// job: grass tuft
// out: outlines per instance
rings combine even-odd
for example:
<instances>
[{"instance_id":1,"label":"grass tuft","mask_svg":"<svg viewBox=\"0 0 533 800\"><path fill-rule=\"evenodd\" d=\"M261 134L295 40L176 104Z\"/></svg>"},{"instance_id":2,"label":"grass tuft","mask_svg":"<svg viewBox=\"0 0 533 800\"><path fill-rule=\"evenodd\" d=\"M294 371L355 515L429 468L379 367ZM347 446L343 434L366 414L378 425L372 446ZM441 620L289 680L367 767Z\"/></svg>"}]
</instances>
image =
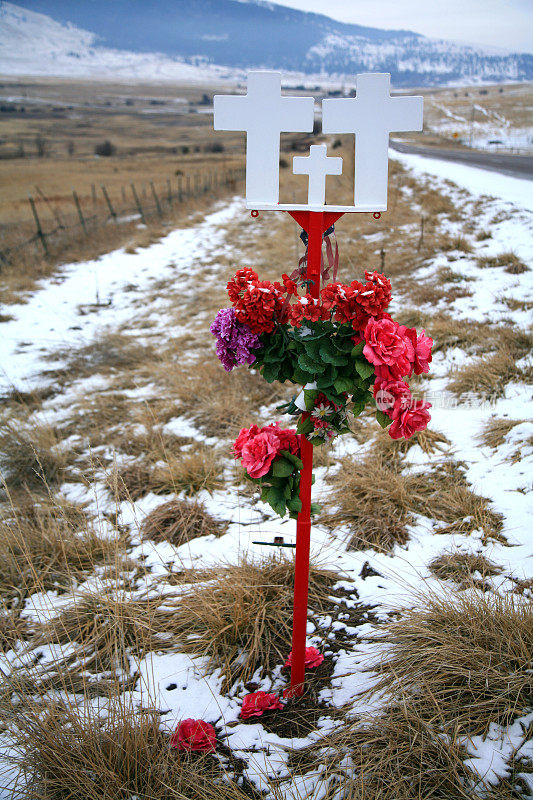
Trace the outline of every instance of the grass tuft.
<instances>
[{"instance_id":1,"label":"grass tuft","mask_svg":"<svg viewBox=\"0 0 533 800\"><path fill-rule=\"evenodd\" d=\"M4 420L0 425L0 486L3 482L11 491L26 488L44 491L50 486L57 485L60 481L68 462L67 453L61 449L60 440L55 430L50 426L43 423L33 423L8 420Z\"/></svg>"},{"instance_id":2,"label":"grass tuft","mask_svg":"<svg viewBox=\"0 0 533 800\"><path fill-rule=\"evenodd\" d=\"M482 268L494 268L501 267L505 268L505 271L511 274L521 274L529 270L529 268L513 251L508 251L494 256L478 257L477 262L478 266Z\"/></svg>"},{"instance_id":3,"label":"grass tuft","mask_svg":"<svg viewBox=\"0 0 533 800\"><path fill-rule=\"evenodd\" d=\"M499 574L503 571L502 567L493 563L481 553L464 553L458 551L442 553L429 564L430 571L438 578L442 580L453 580L461 589L472 585L481 578L481 582L487 577Z\"/></svg>"},{"instance_id":4,"label":"grass tuft","mask_svg":"<svg viewBox=\"0 0 533 800\"><path fill-rule=\"evenodd\" d=\"M492 417L486 423L481 433L479 434L478 439L483 445L494 449L504 444L506 437L513 428L518 425L523 424L526 420L504 419L505 418Z\"/></svg>"},{"instance_id":5,"label":"grass tuft","mask_svg":"<svg viewBox=\"0 0 533 800\"><path fill-rule=\"evenodd\" d=\"M209 535L221 536L228 526L211 515L201 503L184 500L172 500L159 506L145 517L141 527L141 534L146 538L156 541L168 541L177 546L196 538Z\"/></svg>"},{"instance_id":6,"label":"grass tuft","mask_svg":"<svg viewBox=\"0 0 533 800\"><path fill-rule=\"evenodd\" d=\"M403 613L399 619L383 627L373 640L386 645L386 650L376 666L381 676L372 691L382 692L393 701L409 702L421 720L430 723L438 718L446 728L470 734L486 734L491 723L506 725L529 710L533 702L533 616L531 606L519 601L514 595L500 596L491 592L464 593L448 597L427 596L421 606Z\"/></svg>"},{"instance_id":7,"label":"grass tuft","mask_svg":"<svg viewBox=\"0 0 533 800\"><path fill-rule=\"evenodd\" d=\"M245 800L260 796L248 787L246 792L228 777L219 759L209 754L186 754L170 748L169 735L160 730L159 714L152 710L136 709L115 701L104 716L89 705L84 711L61 704L48 704L44 712L39 709L28 711L20 721L16 745L15 763L19 763L25 778L26 785L17 796L22 800L73 800L77 798L88 800L118 800L136 797L145 800Z\"/></svg>"}]
</instances>

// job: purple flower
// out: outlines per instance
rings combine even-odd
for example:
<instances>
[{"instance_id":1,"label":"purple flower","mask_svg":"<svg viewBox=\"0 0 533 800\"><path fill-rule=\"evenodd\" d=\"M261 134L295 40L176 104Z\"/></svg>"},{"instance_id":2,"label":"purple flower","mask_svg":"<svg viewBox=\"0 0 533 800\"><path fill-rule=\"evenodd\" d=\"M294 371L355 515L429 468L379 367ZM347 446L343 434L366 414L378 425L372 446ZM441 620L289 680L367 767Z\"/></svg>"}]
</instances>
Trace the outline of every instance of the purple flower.
<instances>
[{"instance_id":1,"label":"purple flower","mask_svg":"<svg viewBox=\"0 0 533 800\"><path fill-rule=\"evenodd\" d=\"M246 324L238 322L233 308L220 309L209 330L217 338L216 353L226 371L231 371L233 367L242 364L252 364L257 358L251 351L262 346L259 338Z\"/></svg>"}]
</instances>

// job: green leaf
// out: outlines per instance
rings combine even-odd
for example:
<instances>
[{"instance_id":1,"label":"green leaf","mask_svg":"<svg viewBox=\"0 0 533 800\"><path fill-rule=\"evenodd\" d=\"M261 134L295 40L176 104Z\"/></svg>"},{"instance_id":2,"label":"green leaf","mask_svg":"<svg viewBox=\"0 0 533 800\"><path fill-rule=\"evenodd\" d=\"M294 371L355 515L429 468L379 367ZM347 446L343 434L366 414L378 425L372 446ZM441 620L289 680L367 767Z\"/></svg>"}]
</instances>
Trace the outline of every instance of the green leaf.
<instances>
[{"instance_id":1,"label":"green leaf","mask_svg":"<svg viewBox=\"0 0 533 800\"><path fill-rule=\"evenodd\" d=\"M299 497L293 497L287 501L287 508L292 512L296 513L300 513L302 507L302 503Z\"/></svg>"},{"instance_id":2,"label":"green leaf","mask_svg":"<svg viewBox=\"0 0 533 800\"><path fill-rule=\"evenodd\" d=\"M284 458L280 458L273 462L272 472L273 476L280 478L285 478L289 476L293 473L294 469L294 464Z\"/></svg>"},{"instance_id":3,"label":"green leaf","mask_svg":"<svg viewBox=\"0 0 533 800\"><path fill-rule=\"evenodd\" d=\"M323 361L327 363L339 366L346 366L348 363L348 359L346 356L339 353L334 350L331 344L325 342L321 344L319 354Z\"/></svg>"},{"instance_id":4,"label":"green leaf","mask_svg":"<svg viewBox=\"0 0 533 800\"><path fill-rule=\"evenodd\" d=\"M326 365L322 363L316 362L310 358L306 353L300 353L298 356L298 364L300 368L314 375L318 373L322 373L325 369Z\"/></svg>"},{"instance_id":5,"label":"green leaf","mask_svg":"<svg viewBox=\"0 0 533 800\"><path fill-rule=\"evenodd\" d=\"M262 369L262 374L265 379L268 383L272 383L277 380L280 372L280 367L279 363L265 363Z\"/></svg>"},{"instance_id":6,"label":"green leaf","mask_svg":"<svg viewBox=\"0 0 533 800\"><path fill-rule=\"evenodd\" d=\"M374 374L374 366L370 364L366 360L358 359L355 362L355 367L357 371L361 378L366 379Z\"/></svg>"},{"instance_id":7,"label":"green leaf","mask_svg":"<svg viewBox=\"0 0 533 800\"><path fill-rule=\"evenodd\" d=\"M334 385L335 390L338 394L342 394L344 392L352 392L354 388L354 383L353 378L344 377L340 377L335 380Z\"/></svg>"},{"instance_id":8,"label":"green leaf","mask_svg":"<svg viewBox=\"0 0 533 800\"><path fill-rule=\"evenodd\" d=\"M376 413L376 418L382 428L388 427L392 423L392 419L385 414L384 412L377 408Z\"/></svg>"},{"instance_id":9,"label":"green leaf","mask_svg":"<svg viewBox=\"0 0 533 800\"><path fill-rule=\"evenodd\" d=\"M316 398L318 395L318 390L308 389L304 389L304 399L305 407L307 411L311 411L314 406Z\"/></svg>"},{"instance_id":10,"label":"green leaf","mask_svg":"<svg viewBox=\"0 0 533 800\"><path fill-rule=\"evenodd\" d=\"M309 374L308 372L303 370L299 367L296 367L292 374L291 381L298 385L304 385L312 380L314 374Z\"/></svg>"},{"instance_id":11,"label":"green leaf","mask_svg":"<svg viewBox=\"0 0 533 800\"><path fill-rule=\"evenodd\" d=\"M365 342L363 341L353 347L351 351L351 355L355 358L361 355L362 355L364 346L365 346Z\"/></svg>"},{"instance_id":12,"label":"green leaf","mask_svg":"<svg viewBox=\"0 0 533 800\"><path fill-rule=\"evenodd\" d=\"M311 503L310 510L310 512L312 516L317 514L321 512L321 508L320 504L316 503Z\"/></svg>"},{"instance_id":13,"label":"green leaf","mask_svg":"<svg viewBox=\"0 0 533 800\"><path fill-rule=\"evenodd\" d=\"M300 458L289 451L285 450L281 450L280 453L281 455L296 466L298 470L302 469L303 464Z\"/></svg>"},{"instance_id":14,"label":"green leaf","mask_svg":"<svg viewBox=\"0 0 533 800\"><path fill-rule=\"evenodd\" d=\"M354 401L352 411L354 417L359 416L365 408L366 406L366 402L364 401Z\"/></svg>"},{"instance_id":15,"label":"green leaf","mask_svg":"<svg viewBox=\"0 0 533 800\"><path fill-rule=\"evenodd\" d=\"M297 433L301 434L306 435L314 430L313 424L310 418L304 420L300 419L297 425Z\"/></svg>"}]
</instances>

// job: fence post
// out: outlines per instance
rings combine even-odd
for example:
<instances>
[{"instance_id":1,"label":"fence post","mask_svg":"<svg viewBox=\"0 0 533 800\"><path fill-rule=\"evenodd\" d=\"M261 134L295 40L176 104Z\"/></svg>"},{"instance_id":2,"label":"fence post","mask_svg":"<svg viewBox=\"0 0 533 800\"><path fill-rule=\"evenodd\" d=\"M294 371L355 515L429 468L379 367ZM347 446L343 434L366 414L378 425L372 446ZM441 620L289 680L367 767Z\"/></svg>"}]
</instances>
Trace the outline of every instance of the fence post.
<instances>
[{"instance_id":1,"label":"fence post","mask_svg":"<svg viewBox=\"0 0 533 800\"><path fill-rule=\"evenodd\" d=\"M97 198L95 184L91 184L91 192L92 196L93 206L96 207L97 203Z\"/></svg>"},{"instance_id":2,"label":"fence post","mask_svg":"<svg viewBox=\"0 0 533 800\"><path fill-rule=\"evenodd\" d=\"M160 218L161 216L162 218L162 211L160 203L154 186L153 181L150 181L150 185L152 192L156 205L157 212Z\"/></svg>"},{"instance_id":3,"label":"fence post","mask_svg":"<svg viewBox=\"0 0 533 800\"><path fill-rule=\"evenodd\" d=\"M139 213L143 223L146 224L146 221L143 210L138 197L135 187L133 183L131 183L131 187L135 202Z\"/></svg>"},{"instance_id":4,"label":"fence post","mask_svg":"<svg viewBox=\"0 0 533 800\"><path fill-rule=\"evenodd\" d=\"M58 211L53 207L48 199L44 194L40 188L36 184L35 189L36 191L46 204L49 209L56 220L57 224L60 229L64 229L65 227L60 216Z\"/></svg>"},{"instance_id":5,"label":"fence post","mask_svg":"<svg viewBox=\"0 0 533 800\"><path fill-rule=\"evenodd\" d=\"M86 226L81 207L78 196L75 190L72 190L74 200L78 213L81 225L85 235L87 235L87 231Z\"/></svg>"},{"instance_id":6,"label":"fence post","mask_svg":"<svg viewBox=\"0 0 533 800\"><path fill-rule=\"evenodd\" d=\"M380 251L380 265L382 274L385 270L385 252L383 248L381 248Z\"/></svg>"},{"instance_id":7,"label":"fence post","mask_svg":"<svg viewBox=\"0 0 533 800\"><path fill-rule=\"evenodd\" d=\"M101 186L102 192L106 201L110 214L112 217L115 223L117 222L117 216L112 205L105 186L103 183Z\"/></svg>"},{"instance_id":8,"label":"fence post","mask_svg":"<svg viewBox=\"0 0 533 800\"><path fill-rule=\"evenodd\" d=\"M183 200L182 183L182 176L183 178L182 174L178 175L178 200L180 204Z\"/></svg>"},{"instance_id":9,"label":"fence post","mask_svg":"<svg viewBox=\"0 0 533 800\"><path fill-rule=\"evenodd\" d=\"M123 203L126 203L126 196L125 187L123 186L121 186L121 194Z\"/></svg>"},{"instance_id":10,"label":"fence post","mask_svg":"<svg viewBox=\"0 0 533 800\"><path fill-rule=\"evenodd\" d=\"M43 233L37 212L33 198L31 195L28 195L30 204L33 214L36 225L37 230L37 234L41 242L44 251L47 256L48 254L48 250L44 233Z\"/></svg>"},{"instance_id":11,"label":"fence post","mask_svg":"<svg viewBox=\"0 0 533 800\"><path fill-rule=\"evenodd\" d=\"M186 191L187 197L190 197L191 193L191 186L190 179L190 175L187 175L186 182Z\"/></svg>"},{"instance_id":12,"label":"fence post","mask_svg":"<svg viewBox=\"0 0 533 800\"><path fill-rule=\"evenodd\" d=\"M167 178L167 196L169 207L172 208L172 200L171 183L170 178Z\"/></svg>"},{"instance_id":13,"label":"fence post","mask_svg":"<svg viewBox=\"0 0 533 800\"><path fill-rule=\"evenodd\" d=\"M421 216L420 234L419 239L417 246L417 252L419 252L422 246L424 238L424 227L425 217Z\"/></svg>"}]
</instances>

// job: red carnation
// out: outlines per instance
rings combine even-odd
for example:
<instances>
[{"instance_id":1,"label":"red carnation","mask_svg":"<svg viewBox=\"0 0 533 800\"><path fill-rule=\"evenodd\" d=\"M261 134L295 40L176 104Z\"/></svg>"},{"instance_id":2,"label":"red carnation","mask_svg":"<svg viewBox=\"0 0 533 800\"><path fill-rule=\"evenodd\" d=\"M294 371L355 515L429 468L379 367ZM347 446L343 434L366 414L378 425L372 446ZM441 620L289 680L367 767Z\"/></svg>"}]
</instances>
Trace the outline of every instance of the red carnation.
<instances>
[{"instance_id":1,"label":"red carnation","mask_svg":"<svg viewBox=\"0 0 533 800\"><path fill-rule=\"evenodd\" d=\"M248 719L257 716L261 716L266 710L276 710L283 709L283 705L280 703L279 698L275 694L262 691L259 691L246 695L243 699L240 715L241 719Z\"/></svg>"},{"instance_id":2,"label":"red carnation","mask_svg":"<svg viewBox=\"0 0 533 800\"><path fill-rule=\"evenodd\" d=\"M383 313L390 303L391 299L391 286L390 282L383 274L365 271L366 285L361 287L358 292L358 301L368 315L375 317Z\"/></svg>"},{"instance_id":3,"label":"red carnation","mask_svg":"<svg viewBox=\"0 0 533 800\"><path fill-rule=\"evenodd\" d=\"M290 295L298 295L298 288L296 282L291 279L288 275L284 274L283 273L282 278L283 284L287 293Z\"/></svg>"},{"instance_id":4,"label":"red carnation","mask_svg":"<svg viewBox=\"0 0 533 800\"><path fill-rule=\"evenodd\" d=\"M317 667L324 661L324 657L317 648L312 646L305 649L305 667L309 669ZM284 666L287 667L292 666L293 652L292 649Z\"/></svg>"},{"instance_id":5,"label":"red carnation","mask_svg":"<svg viewBox=\"0 0 533 800\"><path fill-rule=\"evenodd\" d=\"M249 286L249 284L258 281L258 276L256 272L249 268L242 268L236 272L235 276L227 284L228 295L232 303L235 304L242 296Z\"/></svg>"},{"instance_id":6,"label":"red carnation","mask_svg":"<svg viewBox=\"0 0 533 800\"><path fill-rule=\"evenodd\" d=\"M290 452L295 455L299 453L300 447L300 436L297 434L295 429L281 429L278 421L265 426L262 430L268 431L278 438L279 445L278 450L285 450Z\"/></svg>"},{"instance_id":7,"label":"red carnation","mask_svg":"<svg viewBox=\"0 0 533 800\"><path fill-rule=\"evenodd\" d=\"M202 720L186 719L181 722L173 733L170 740L170 747L180 750L198 751L205 752L214 752L216 748L216 733L214 727L209 723Z\"/></svg>"}]
</instances>

